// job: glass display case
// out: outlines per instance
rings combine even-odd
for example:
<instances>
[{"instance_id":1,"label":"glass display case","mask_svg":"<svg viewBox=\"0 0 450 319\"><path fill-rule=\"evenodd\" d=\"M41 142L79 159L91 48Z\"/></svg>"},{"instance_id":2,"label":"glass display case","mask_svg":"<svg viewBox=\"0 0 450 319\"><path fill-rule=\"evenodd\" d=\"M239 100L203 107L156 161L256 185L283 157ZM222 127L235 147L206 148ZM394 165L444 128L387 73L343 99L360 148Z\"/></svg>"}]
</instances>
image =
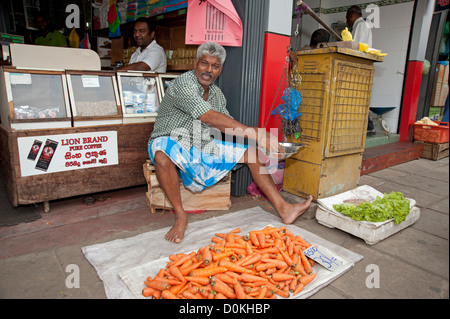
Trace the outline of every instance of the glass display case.
<instances>
[{"instance_id":1,"label":"glass display case","mask_svg":"<svg viewBox=\"0 0 450 319\"><path fill-rule=\"evenodd\" d=\"M128 71L129 72L118 72L117 75L119 90L123 114L123 123L144 122L154 122L160 102L161 98L160 82L158 80L158 75L155 73L148 73Z\"/></svg>"},{"instance_id":2,"label":"glass display case","mask_svg":"<svg viewBox=\"0 0 450 319\"><path fill-rule=\"evenodd\" d=\"M122 111L115 74L114 72L102 71L103 72L90 71L66 71L69 95L72 109L73 123L74 127L97 125L122 124Z\"/></svg>"},{"instance_id":3,"label":"glass display case","mask_svg":"<svg viewBox=\"0 0 450 319\"><path fill-rule=\"evenodd\" d=\"M164 96L164 95L169 83L180 75L181 74L169 73L166 73L162 74L158 74L158 79L160 82L160 92L161 100Z\"/></svg>"},{"instance_id":4,"label":"glass display case","mask_svg":"<svg viewBox=\"0 0 450 319\"><path fill-rule=\"evenodd\" d=\"M20 130L46 128L56 128L71 127L71 116L70 105L68 96L66 79L64 71L50 70L41 70L21 69L13 67L3 67L1 74L1 90L0 97L2 105L1 109L3 125L12 129Z\"/></svg>"}]
</instances>

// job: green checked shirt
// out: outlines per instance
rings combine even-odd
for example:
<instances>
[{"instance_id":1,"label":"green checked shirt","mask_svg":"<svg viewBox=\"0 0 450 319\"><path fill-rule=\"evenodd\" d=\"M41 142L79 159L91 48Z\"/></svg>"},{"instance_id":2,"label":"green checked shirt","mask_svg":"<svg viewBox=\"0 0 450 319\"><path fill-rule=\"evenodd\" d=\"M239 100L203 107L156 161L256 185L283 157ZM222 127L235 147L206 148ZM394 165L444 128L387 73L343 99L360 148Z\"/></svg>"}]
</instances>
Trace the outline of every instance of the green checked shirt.
<instances>
[{"instance_id":1,"label":"green checked shirt","mask_svg":"<svg viewBox=\"0 0 450 319\"><path fill-rule=\"evenodd\" d=\"M190 150L193 145L204 153L208 153L217 156L218 154L218 149L210 134L210 127L199 120L202 115L211 110L222 113L231 117L226 107L226 100L221 90L213 83L209 88L209 93L207 102L203 98L204 90L198 81L193 70L183 74L171 81L160 104L153 131L148 142L150 144L153 139L163 136L169 136L178 142L186 151Z\"/></svg>"}]
</instances>

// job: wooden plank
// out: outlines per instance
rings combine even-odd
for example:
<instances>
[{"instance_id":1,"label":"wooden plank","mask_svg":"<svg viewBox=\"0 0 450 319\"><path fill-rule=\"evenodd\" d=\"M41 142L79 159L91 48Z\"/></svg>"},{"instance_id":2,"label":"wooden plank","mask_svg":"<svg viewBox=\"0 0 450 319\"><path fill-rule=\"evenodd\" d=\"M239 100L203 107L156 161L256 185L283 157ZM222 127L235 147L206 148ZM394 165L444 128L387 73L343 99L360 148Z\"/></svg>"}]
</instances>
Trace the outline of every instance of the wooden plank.
<instances>
[{"instance_id":1,"label":"wooden plank","mask_svg":"<svg viewBox=\"0 0 450 319\"><path fill-rule=\"evenodd\" d=\"M207 188L201 192L197 193L193 193L185 188L183 183L180 181L180 190L183 207L186 211L205 210L228 210L231 206L230 192L231 184L226 182L220 182L217 184ZM149 191L151 207L171 209L172 206L165 195L161 188L152 186L151 190Z\"/></svg>"},{"instance_id":2,"label":"wooden plank","mask_svg":"<svg viewBox=\"0 0 450 319\"><path fill-rule=\"evenodd\" d=\"M423 145L423 153L422 158L430 159L433 160L439 160L448 156L449 156L449 142L445 143L432 143L420 141L416 141L413 143Z\"/></svg>"},{"instance_id":3,"label":"wooden plank","mask_svg":"<svg viewBox=\"0 0 450 319\"><path fill-rule=\"evenodd\" d=\"M194 193L185 188L184 184L181 179L179 180L181 199L182 199L183 207L186 211L205 210L228 210L231 206L230 192L231 190L231 183L230 174L213 186L207 188L201 192ZM148 184L147 200L147 204L152 213L154 213L156 209L172 209L172 207L160 185L155 173L155 169L149 160L143 164L143 174Z\"/></svg>"}]
</instances>

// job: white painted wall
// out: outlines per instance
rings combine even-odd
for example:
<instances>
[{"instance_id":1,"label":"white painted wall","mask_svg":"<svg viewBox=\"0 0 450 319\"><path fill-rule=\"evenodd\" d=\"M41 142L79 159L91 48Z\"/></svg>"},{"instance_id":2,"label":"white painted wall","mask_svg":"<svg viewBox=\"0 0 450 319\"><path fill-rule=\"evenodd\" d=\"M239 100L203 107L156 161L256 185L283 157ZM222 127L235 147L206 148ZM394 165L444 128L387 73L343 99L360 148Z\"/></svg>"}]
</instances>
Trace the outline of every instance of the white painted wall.
<instances>
[{"instance_id":1,"label":"white painted wall","mask_svg":"<svg viewBox=\"0 0 450 319\"><path fill-rule=\"evenodd\" d=\"M266 31L275 33L289 36L291 33L291 27L292 19L287 17L292 17L292 0L269 0L269 7L268 26Z\"/></svg>"}]
</instances>

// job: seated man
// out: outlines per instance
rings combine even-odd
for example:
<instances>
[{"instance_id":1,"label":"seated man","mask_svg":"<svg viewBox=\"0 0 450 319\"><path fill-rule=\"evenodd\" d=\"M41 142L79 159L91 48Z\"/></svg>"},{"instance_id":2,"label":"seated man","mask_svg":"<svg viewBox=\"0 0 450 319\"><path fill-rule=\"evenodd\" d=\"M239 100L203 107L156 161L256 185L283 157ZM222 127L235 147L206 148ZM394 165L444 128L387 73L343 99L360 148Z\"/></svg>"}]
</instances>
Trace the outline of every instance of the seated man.
<instances>
[{"instance_id":1,"label":"seated man","mask_svg":"<svg viewBox=\"0 0 450 319\"><path fill-rule=\"evenodd\" d=\"M186 187L193 191L200 191L209 186L213 185L221 179L238 163L247 164L255 182L269 199L284 223L289 224L307 210L312 200L311 196L303 203L291 204L285 201L277 189L264 164L259 161L256 144L274 152L279 152L278 139L264 129L251 128L233 119L226 108L226 101L222 92L214 83L222 70L226 55L225 49L217 43L208 42L201 45L198 50L195 69L184 73L171 82L160 105L154 128L149 141L149 155L155 167L156 175L161 187L172 205L175 213L175 221L173 226L165 236L168 241L179 243L183 240L188 223L187 215L182 206L178 176L179 172ZM209 133L211 128L227 134L254 141L255 147L212 138Z\"/></svg>"}]
</instances>

